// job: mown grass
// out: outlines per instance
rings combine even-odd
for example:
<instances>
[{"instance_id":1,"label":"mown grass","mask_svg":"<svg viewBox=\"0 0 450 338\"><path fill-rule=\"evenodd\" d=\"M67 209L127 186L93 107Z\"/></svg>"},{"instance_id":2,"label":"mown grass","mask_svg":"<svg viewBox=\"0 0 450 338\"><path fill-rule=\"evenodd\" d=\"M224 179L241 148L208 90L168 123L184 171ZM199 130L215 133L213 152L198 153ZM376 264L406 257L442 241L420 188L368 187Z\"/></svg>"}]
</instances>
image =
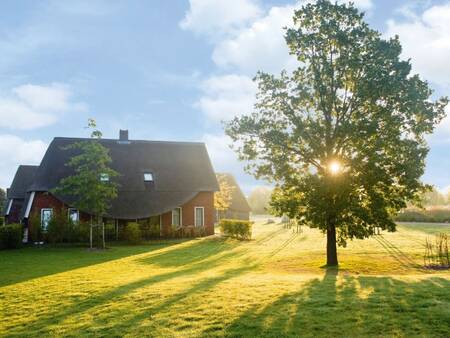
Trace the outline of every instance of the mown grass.
<instances>
[{"instance_id":1,"label":"mown grass","mask_svg":"<svg viewBox=\"0 0 450 338\"><path fill-rule=\"evenodd\" d=\"M91 252L83 248L33 248L0 252L0 336L161 336L165 337L216 336L240 337L330 336L429 336L450 337L450 273L446 271L431 271L422 268L423 243L426 237L435 232L450 232L449 225L401 224L397 233L386 233L369 240L349 242L348 248L339 248L340 268L336 269L323 269L325 238L319 231L308 229L299 234L278 224L259 222L255 225L253 241L241 242L215 237L185 241L168 241L136 246L114 246L108 250Z\"/></svg>"}]
</instances>

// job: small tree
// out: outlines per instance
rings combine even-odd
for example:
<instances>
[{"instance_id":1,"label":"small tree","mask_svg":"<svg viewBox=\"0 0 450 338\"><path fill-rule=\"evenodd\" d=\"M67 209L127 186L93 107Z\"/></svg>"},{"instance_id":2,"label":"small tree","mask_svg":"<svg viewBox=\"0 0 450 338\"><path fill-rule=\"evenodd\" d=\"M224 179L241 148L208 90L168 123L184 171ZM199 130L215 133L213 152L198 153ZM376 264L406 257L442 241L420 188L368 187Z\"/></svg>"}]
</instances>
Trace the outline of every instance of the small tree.
<instances>
[{"instance_id":1,"label":"small tree","mask_svg":"<svg viewBox=\"0 0 450 338\"><path fill-rule=\"evenodd\" d=\"M279 214L288 213L298 219L303 219L309 226L318 228L327 234L327 265L338 265L337 244L345 246L348 239L370 237L377 227L394 232L395 224L391 217L426 188L419 178L424 174L425 160L428 150L425 137L445 115L444 109L448 102L447 98L431 101L432 91L426 82L411 73L411 63L400 59L401 47L398 37L386 40L364 22L363 15L351 4L340 4L324 0L318 0L295 11L293 28L287 30L286 41L290 51L298 60L298 67L291 75L283 71L279 77L260 72L256 77L259 89L253 114L237 117L226 125L226 132L233 140L241 159L248 161L247 169L256 176L277 183L277 192L274 206Z\"/></svg>"},{"instance_id":2,"label":"small tree","mask_svg":"<svg viewBox=\"0 0 450 338\"><path fill-rule=\"evenodd\" d=\"M74 169L74 175L65 178L60 181L59 186L52 192L66 196L72 196L74 200L73 204L78 210L91 214L90 245L92 249L92 237L93 219L95 218L98 225L102 224L101 219L106 213L112 200L117 197L117 183L113 182L113 178L118 176L118 173L109 167L112 161L107 148L102 145L98 140L102 138L102 133L96 129L96 122L92 119L88 119L88 128L92 129L90 141L82 141L71 144L65 149L76 149L81 153L71 158L66 165ZM105 239L103 234L103 247L105 247Z\"/></svg>"},{"instance_id":3,"label":"small tree","mask_svg":"<svg viewBox=\"0 0 450 338\"><path fill-rule=\"evenodd\" d=\"M218 213L218 219L219 221L222 213L229 209L232 199L232 195L235 188L229 184L227 178L226 174L216 174L219 185L220 190L214 194L214 206Z\"/></svg>"}]
</instances>

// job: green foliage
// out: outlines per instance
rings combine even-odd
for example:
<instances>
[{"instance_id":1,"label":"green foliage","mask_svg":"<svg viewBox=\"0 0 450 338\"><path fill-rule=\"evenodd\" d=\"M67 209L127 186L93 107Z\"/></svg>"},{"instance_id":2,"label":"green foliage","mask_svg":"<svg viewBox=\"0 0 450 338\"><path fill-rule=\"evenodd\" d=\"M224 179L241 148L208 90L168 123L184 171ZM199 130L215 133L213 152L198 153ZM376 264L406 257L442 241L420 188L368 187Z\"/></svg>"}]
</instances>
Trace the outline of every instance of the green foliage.
<instances>
[{"instance_id":1,"label":"green foliage","mask_svg":"<svg viewBox=\"0 0 450 338\"><path fill-rule=\"evenodd\" d=\"M1 216L0 217L0 226L4 225L5 223L5 218Z\"/></svg>"},{"instance_id":2,"label":"green foliage","mask_svg":"<svg viewBox=\"0 0 450 338\"><path fill-rule=\"evenodd\" d=\"M428 150L425 137L445 115L444 109L448 102L447 97L432 101L432 91L418 75L411 74L411 63L400 59L401 47L398 37L385 40L364 22L363 17L352 4L341 4L323 0L305 5L294 13L294 27L286 30L286 41L290 51L299 61L297 69L291 74L283 72L277 77L260 71L255 78L259 89L253 113L235 118L226 125L226 132L232 139L241 160L247 161L247 170L256 176L277 183L277 192L272 208L278 215L287 214L327 233L327 260L330 265L337 265L336 242L344 247L349 239L370 237L374 232L374 227L395 231L395 224L391 217L427 188L420 180L425 168L425 160Z\"/></svg>"},{"instance_id":3,"label":"green foliage","mask_svg":"<svg viewBox=\"0 0 450 338\"><path fill-rule=\"evenodd\" d=\"M253 214L266 214L270 212L270 202L273 189L266 187L257 187L251 192L248 198L248 202L251 208Z\"/></svg>"},{"instance_id":4,"label":"green foliage","mask_svg":"<svg viewBox=\"0 0 450 338\"><path fill-rule=\"evenodd\" d=\"M247 240L251 239L252 229L252 225L253 223L249 221L229 219L223 219L218 223L222 233L227 236L240 239L247 239Z\"/></svg>"},{"instance_id":5,"label":"green foliage","mask_svg":"<svg viewBox=\"0 0 450 338\"><path fill-rule=\"evenodd\" d=\"M72 157L66 165L70 166L74 170L75 174L60 181L58 187L52 191L56 195L72 196L75 199L73 205L79 210L95 215L99 218L105 214L109 207L112 200L117 197L117 190L118 184L113 180L119 174L109 167L112 162L108 149L101 144L97 139L101 137L101 133L94 130L92 134L93 140L77 142L67 147L66 150L77 150L79 154ZM95 121L89 119L89 127L95 127ZM106 181L100 180L105 176L110 179Z\"/></svg>"},{"instance_id":6,"label":"green foliage","mask_svg":"<svg viewBox=\"0 0 450 338\"><path fill-rule=\"evenodd\" d=\"M6 193L4 189L0 188L0 209L3 209L6 205Z\"/></svg>"},{"instance_id":7,"label":"green foliage","mask_svg":"<svg viewBox=\"0 0 450 338\"><path fill-rule=\"evenodd\" d=\"M124 237L125 235L125 240L130 244L138 244L142 242L142 237L141 230L138 223L134 222L129 222L125 228L125 232Z\"/></svg>"},{"instance_id":8,"label":"green foliage","mask_svg":"<svg viewBox=\"0 0 450 338\"><path fill-rule=\"evenodd\" d=\"M62 209L61 212L54 212L48 223L47 229L45 233L46 239L49 242L53 244L58 243L63 243L67 237L69 232L69 222L68 218Z\"/></svg>"},{"instance_id":9,"label":"green foliage","mask_svg":"<svg viewBox=\"0 0 450 338\"><path fill-rule=\"evenodd\" d=\"M160 237L160 232L159 217L153 217L149 219L139 220L138 223L139 224L143 239L148 240L158 238Z\"/></svg>"},{"instance_id":10,"label":"green foliage","mask_svg":"<svg viewBox=\"0 0 450 338\"><path fill-rule=\"evenodd\" d=\"M0 249L13 249L21 247L22 243L23 229L21 224L11 224L7 225L0 226Z\"/></svg>"},{"instance_id":11,"label":"green foliage","mask_svg":"<svg viewBox=\"0 0 450 338\"><path fill-rule=\"evenodd\" d=\"M42 237L48 242L52 244L71 243L85 243L89 241L90 226L88 223L82 222L74 223L67 215L67 209L63 208L60 212L55 212L49 221L47 231L43 232L39 223L32 218L30 219L29 226L30 228L29 233L33 241L40 241ZM97 230L94 234L94 239L96 239L99 235Z\"/></svg>"},{"instance_id":12,"label":"green foliage","mask_svg":"<svg viewBox=\"0 0 450 338\"><path fill-rule=\"evenodd\" d=\"M41 221L39 215L40 214L35 213L30 216L30 217L28 221L28 239L31 243L44 241L44 236L41 225Z\"/></svg>"},{"instance_id":13,"label":"green foliage","mask_svg":"<svg viewBox=\"0 0 450 338\"><path fill-rule=\"evenodd\" d=\"M446 208L436 208L424 209L414 208L410 208L400 211L394 218L395 221L402 222L418 222L435 223L433 222L440 223L445 223L450 222L450 209Z\"/></svg>"}]
</instances>

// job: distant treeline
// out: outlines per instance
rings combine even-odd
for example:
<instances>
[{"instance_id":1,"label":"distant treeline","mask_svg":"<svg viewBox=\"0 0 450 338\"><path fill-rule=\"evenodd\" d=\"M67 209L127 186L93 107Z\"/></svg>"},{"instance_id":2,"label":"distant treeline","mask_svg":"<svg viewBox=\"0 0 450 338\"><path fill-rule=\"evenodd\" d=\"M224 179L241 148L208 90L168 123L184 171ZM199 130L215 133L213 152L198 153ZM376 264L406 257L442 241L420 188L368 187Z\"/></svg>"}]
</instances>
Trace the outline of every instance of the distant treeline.
<instances>
[{"instance_id":1,"label":"distant treeline","mask_svg":"<svg viewBox=\"0 0 450 338\"><path fill-rule=\"evenodd\" d=\"M445 223L450 222L450 207L433 207L425 209L413 208L409 208L402 211L394 218L396 221L403 222L417 222L434 223L432 222L441 223Z\"/></svg>"}]
</instances>

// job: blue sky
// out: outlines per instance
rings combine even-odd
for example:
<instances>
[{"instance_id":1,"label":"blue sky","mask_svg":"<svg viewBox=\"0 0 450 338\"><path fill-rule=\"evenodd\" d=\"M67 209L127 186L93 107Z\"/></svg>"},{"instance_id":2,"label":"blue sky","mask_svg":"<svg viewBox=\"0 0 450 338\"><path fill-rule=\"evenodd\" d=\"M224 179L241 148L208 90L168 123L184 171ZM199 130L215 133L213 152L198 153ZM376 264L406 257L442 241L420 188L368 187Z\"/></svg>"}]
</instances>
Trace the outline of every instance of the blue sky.
<instances>
[{"instance_id":1,"label":"blue sky","mask_svg":"<svg viewBox=\"0 0 450 338\"><path fill-rule=\"evenodd\" d=\"M251 0L129 1L86 0L62 1L7 0L0 2L0 156L0 187L8 187L18 164L38 164L49 142L56 136L88 136L84 127L88 117L94 117L106 137L117 137L119 128L129 129L131 139L206 141L216 171L233 172L247 193L255 186L264 184L245 174L234 153L228 149L229 140L224 136L221 121L251 110L255 89L251 79L258 69L277 73L283 68L292 69L296 63L287 53L282 36L282 27L289 25L293 10L304 2ZM430 82L437 95L450 95L450 1L417 1L359 0L354 3L366 13L367 22L386 36L399 35L404 47L403 57L412 59L413 69ZM450 119L445 119L429 139L431 149L424 180L445 191L450 184Z\"/></svg>"}]
</instances>

